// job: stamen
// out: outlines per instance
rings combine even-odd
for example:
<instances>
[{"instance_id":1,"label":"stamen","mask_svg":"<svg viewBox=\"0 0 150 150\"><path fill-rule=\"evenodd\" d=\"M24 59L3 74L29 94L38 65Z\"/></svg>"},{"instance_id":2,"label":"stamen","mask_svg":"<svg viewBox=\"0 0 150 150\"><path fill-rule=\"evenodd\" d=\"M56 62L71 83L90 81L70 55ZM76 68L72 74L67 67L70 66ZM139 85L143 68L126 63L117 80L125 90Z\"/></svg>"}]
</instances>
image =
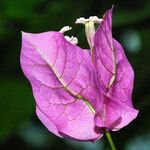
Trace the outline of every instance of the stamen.
<instances>
[{"instance_id":1,"label":"stamen","mask_svg":"<svg viewBox=\"0 0 150 150\"><path fill-rule=\"evenodd\" d=\"M73 27L65 26L58 32L65 33L67 31L71 30L72 28Z\"/></svg>"}]
</instances>

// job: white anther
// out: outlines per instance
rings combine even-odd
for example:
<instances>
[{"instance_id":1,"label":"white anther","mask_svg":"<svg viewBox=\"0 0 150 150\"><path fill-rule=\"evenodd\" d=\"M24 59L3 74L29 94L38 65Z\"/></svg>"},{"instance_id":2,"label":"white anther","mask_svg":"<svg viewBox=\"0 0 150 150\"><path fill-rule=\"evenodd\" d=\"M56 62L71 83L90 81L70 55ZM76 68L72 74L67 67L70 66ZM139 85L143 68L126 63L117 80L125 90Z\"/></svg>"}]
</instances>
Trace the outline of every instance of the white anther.
<instances>
[{"instance_id":1,"label":"white anther","mask_svg":"<svg viewBox=\"0 0 150 150\"><path fill-rule=\"evenodd\" d=\"M65 36L65 39L71 43L76 45L77 43L78 45L78 39L77 38L72 36L73 37Z\"/></svg>"},{"instance_id":2,"label":"white anther","mask_svg":"<svg viewBox=\"0 0 150 150\"><path fill-rule=\"evenodd\" d=\"M96 16L91 16L87 19L86 19L83 17L78 18L75 23L78 24L84 24L91 21L91 22L98 23L99 23L103 20L101 19Z\"/></svg>"},{"instance_id":3,"label":"white anther","mask_svg":"<svg viewBox=\"0 0 150 150\"><path fill-rule=\"evenodd\" d=\"M71 30L72 28L73 27L65 26L58 32L65 33L67 31Z\"/></svg>"}]
</instances>

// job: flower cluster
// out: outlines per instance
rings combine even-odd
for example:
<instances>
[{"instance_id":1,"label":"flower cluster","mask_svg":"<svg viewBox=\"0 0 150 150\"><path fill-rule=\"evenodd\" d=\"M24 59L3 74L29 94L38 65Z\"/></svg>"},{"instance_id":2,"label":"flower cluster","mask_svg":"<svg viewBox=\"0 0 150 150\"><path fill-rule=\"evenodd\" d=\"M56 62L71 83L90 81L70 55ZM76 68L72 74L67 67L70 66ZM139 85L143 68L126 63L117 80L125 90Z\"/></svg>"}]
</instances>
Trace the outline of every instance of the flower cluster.
<instances>
[{"instance_id":1,"label":"flower cluster","mask_svg":"<svg viewBox=\"0 0 150 150\"><path fill-rule=\"evenodd\" d=\"M81 18L77 19L76 23L80 23L85 25L85 33L91 50L81 48L77 46L78 41L77 38L73 37L64 36L65 31L70 30L70 27L66 27L57 32L53 31L36 34L27 33L23 33L22 39L21 58L21 66L25 75L30 82L32 87L33 93L36 103L36 112L38 117L48 130L58 136L71 139L85 141L94 141L102 137L104 130L109 130L116 131L129 124L133 119L137 118L138 110L134 109L132 103L132 94L134 75L133 69L127 59L122 47L112 36L112 9L109 9L104 15L102 19L95 17L90 17L89 19ZM98 28L95 32L94 23L100 24Z\"/></svg>"}]
</instances>

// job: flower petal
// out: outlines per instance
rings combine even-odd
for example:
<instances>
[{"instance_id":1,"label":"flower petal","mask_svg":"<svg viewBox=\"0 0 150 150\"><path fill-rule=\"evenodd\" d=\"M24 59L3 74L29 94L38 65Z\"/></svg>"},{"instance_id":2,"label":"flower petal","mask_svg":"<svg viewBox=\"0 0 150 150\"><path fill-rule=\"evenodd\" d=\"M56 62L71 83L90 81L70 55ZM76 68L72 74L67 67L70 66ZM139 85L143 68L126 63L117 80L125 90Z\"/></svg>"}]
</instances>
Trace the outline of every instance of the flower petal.
<instances>
[{"instance_id":1,"label":"flower petal","mask_svg":"<svg viewBox=\"0 0 150 150\"><path fill-rule=\"evenodd\" d=\"M102 118L101 116L100 118L99 112L96 113L95 118L95 124L100 128L105 128L113 131L117 131L119 130L130 123L131 121L137 117L138 113L139 112L135 109L117 101L115 100L117 99L110 99L107 97L105 101L104 108L105 106L103 114L101 113Z\"/></svg>"},{"instance_id":2,"label":"flower petal","mask_svg":"<svg viewBox=\"0 0 150 150\"><path fill-rule=\"evenodd\" d=\"M113 46L112 35L111 26L113 25L111 24L112 18L112 10L108 10L106 14L104 15L103 20L100 25L98 29L95 34L94 41L94 63L95 65L99 76L99 80L101 84L105 87L105 91L109 86L109 84L112 77L115 73L116 66Z\"/></svg>"},{"instance_id":3,"label":"flower petal","mask_svg":"<svg viewBox=\"0 0 150 150\"><path fill-rule=\"evenodd\" d=\"M37 34L23 33L22 41L21 58L21 64L23 72L31 83L33 92L37 107L37 114L39 118L48 129L55 134L59 136L66 137L77 140L92 141L96 140L102 136L101 132L97 133L95 130L94 117L93 108L99 105L98 97L99 99L99 94L94 73L94 67L91 61L90 55L87 51L80 48L66 41L62 33L56 32L44 32L46 33Z\"/></svg>"},{"instance_id":4,"label":"flower petal","mask_svg":"<svg viewBox=\"0 0 150 150\"><path fill-rule=\"evenodd\" d=\"M133 70L126 57L123 49L119 43L115 40L113 39L112 34L112 9L111 9L106 12L106 13L103 18L103 20L98 29L95 35L94 42L94 63L96 68L98 72L99 80L104 90L103 92L106 97L105 98L103 106L103 111L102 109L97 112L95 118L95 122L97 126L102 127L106 126L105 127L113 130L117 130L128 124L134 119L135 119L138 113L138 111L137 110L133 108L131 99L133 86L134 74Z\"/></svg>"}]
</instances>

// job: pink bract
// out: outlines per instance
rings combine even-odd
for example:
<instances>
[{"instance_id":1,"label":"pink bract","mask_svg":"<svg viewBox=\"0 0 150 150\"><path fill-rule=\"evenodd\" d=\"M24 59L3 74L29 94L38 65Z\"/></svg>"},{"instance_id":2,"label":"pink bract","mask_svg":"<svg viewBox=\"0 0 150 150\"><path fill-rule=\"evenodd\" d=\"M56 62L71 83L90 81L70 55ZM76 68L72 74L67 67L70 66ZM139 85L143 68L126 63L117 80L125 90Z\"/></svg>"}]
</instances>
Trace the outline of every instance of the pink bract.
<instances>
[{"instance_id":1,"label":"pink bract","mask_svg":"<svg viewBox=\"0 0 150 150\"><path fill-rule=\"evenodd\" d=\"M41 121L47 128L51 132L60 137L84 141L95 141L102 137L104 129L115 131L120 129L130 123L138 115L138 110L134 109L133 107L131 98L133 86L134 72L125 55L123 48L116 40L112 38L112 8L105 13L103 20L94 36L94 46L93 55L94 60L92 61L91 56L88 51L90 50L83 49L67 41L62 33L53 31L37 34L23 33L22 37L21 60L21 66L24 73L30 82L32 87L33 93L36 103L36 111L37 115Z\"/></svg>"}]
</instances>

